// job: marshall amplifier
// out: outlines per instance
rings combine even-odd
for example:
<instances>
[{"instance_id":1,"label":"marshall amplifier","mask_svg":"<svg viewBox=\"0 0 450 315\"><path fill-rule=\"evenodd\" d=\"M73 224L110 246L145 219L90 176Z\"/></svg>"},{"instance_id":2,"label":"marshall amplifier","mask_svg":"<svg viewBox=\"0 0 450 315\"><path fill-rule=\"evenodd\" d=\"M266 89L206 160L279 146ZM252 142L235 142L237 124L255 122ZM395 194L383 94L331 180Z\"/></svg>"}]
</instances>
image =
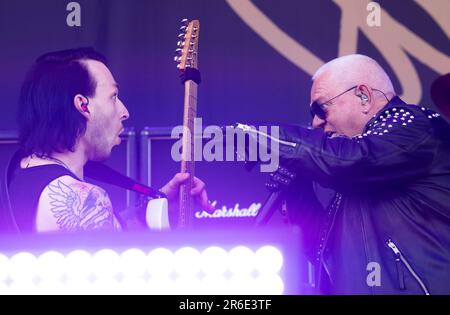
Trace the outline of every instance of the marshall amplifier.
<instances>
[{"instance_id":1,"label":"marshall amplifier","mask_svg":"<svg viewBox=\"0 0 450 315\"><path fill-rule=\"evenodd\" d=\"M195 176L205 182L209 198L215 206L215 210L211 215L195 207L193 224L196 228L252 226L259 210L269 194L264 184L267 178L267 173L260 172L260 168L256 167L250 172L245 169L244 162L234 160L230 161L226 156L226 151L232 143L215 143L217 148L222 147L223 151L222 159L218 153L216 161L206 157L205 148L210 148L214 145L213 141L226 141L225 138L221 139L208 137L203 134L197 135L195 142ZM177 154L181 140L171 137L172 127L145 128L141 131L140 138L140 165L139 178L141 182L154 188L158 189L165 185L176 173L180 172L180 164ZM269 223L271 226L287 224L287 218L280 213L275 213ZM176 222L175 214L171 214L170 222ZM220 130L225 127L216 127Z\"/></svg>"}]
</instances>

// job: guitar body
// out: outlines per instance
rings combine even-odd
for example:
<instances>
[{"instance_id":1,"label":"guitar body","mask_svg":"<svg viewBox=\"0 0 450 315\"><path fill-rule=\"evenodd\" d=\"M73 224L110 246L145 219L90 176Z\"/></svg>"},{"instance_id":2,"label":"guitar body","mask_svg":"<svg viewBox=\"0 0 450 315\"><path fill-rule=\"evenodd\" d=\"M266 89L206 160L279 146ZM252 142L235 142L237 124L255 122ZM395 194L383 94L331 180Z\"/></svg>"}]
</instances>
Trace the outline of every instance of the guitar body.
<instances>
[{"instance_id":1,"label":"guitar body","mask_svg":"<svg viewBox=\"0 0 450 315\"><path fill-rule=\"evenodd\" d=\"M147 226L150 230L157 231L165 231L170 230L170 225L168 211L168 200L165 198L161 198L157 199L151 199L148 203L146 209L146 222Z\"/></svg>"}]
</instances>

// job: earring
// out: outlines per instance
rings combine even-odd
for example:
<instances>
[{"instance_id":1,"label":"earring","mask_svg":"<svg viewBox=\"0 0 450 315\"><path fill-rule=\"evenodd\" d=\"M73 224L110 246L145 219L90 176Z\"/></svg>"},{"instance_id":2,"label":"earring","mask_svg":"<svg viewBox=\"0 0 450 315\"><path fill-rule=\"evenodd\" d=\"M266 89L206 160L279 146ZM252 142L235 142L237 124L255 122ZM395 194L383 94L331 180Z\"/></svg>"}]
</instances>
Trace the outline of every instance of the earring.
<instances>
[{"instance_id":1,"label":"earring","mask_svg":"<svg viewBox=\"0 0 450 315\"><path fill-rule=\"evenodd\" d=\"M90 112L87 106L89 105L86 103L82 103L81 106L82 111L87 113L91 113Z\"/></svg>"},{"instance_id":2,"label":"earring","mask_svg":"<svg viewBox=\"0 0 450 315\"><path fill-rule=\"evenodd\" d=\"M368 99L369 98L365 95L363 94L360 96L361 100L361 101L363 105L367 103Z\"/></svg>"},{"instance_id":3,"label":"earring","mask_svg":"<svg viewBox=\"0 0 450 315\"><path fill-rule=\"evenodd\" d=\"M90 113L88 107L89 103L89 99L86 97L85 96L86 102L83 102L82 100L81 107L82 111L88 113Z\"/></svg>"}]
</instances>

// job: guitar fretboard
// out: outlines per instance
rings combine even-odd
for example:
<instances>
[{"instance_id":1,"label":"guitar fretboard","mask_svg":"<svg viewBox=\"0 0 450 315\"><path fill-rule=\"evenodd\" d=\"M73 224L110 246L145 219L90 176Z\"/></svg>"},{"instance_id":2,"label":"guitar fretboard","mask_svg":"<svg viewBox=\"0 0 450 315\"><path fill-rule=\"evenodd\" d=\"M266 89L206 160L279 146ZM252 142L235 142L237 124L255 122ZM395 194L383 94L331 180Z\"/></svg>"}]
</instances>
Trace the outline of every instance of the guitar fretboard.
<instances>
[{"instance_id":1,"label":"guitar fretboard","mask_svg":"<svg viewBox=\"0 0 450 315\"><path fill-rule=\"evenodd\" d=\"M179 228L191 227L192 223L194 207L193 199L190 193L193 183L193 178L195 174L194 149L194 137L195 135L194 120L196 116L197 100L197 89L198 85L194 82L189 80L185 82L184 110L183 125L183 141L182 139L183 146L182 151L181 172L191 174L190 179L184 184L180 186L180 207L178 223Z\"/></svg>"}]
</instances>

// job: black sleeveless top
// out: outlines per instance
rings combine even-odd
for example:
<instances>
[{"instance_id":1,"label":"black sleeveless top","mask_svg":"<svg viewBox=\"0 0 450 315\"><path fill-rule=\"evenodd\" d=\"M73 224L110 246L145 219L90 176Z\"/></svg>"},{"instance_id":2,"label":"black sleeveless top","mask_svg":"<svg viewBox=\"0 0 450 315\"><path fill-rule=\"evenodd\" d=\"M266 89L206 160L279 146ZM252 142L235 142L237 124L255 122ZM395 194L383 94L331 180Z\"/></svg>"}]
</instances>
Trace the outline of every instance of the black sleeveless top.
<instances>
[{"instance_id":1,"label":"black sleeveless top","mask_svg":"<svg viewBox=\"0 0 450 315\"><path fill-rule=\"evenodd\" d=\"M48 184L57 178L67 175L79 180L77 176L61 165L53 164L36 166L23 169L18 165L16 165L9 181L9 196L13 215L20 232L25 233L35 232L35 221L38 203L41 194Z\"/></svg>"}]
</instances>

